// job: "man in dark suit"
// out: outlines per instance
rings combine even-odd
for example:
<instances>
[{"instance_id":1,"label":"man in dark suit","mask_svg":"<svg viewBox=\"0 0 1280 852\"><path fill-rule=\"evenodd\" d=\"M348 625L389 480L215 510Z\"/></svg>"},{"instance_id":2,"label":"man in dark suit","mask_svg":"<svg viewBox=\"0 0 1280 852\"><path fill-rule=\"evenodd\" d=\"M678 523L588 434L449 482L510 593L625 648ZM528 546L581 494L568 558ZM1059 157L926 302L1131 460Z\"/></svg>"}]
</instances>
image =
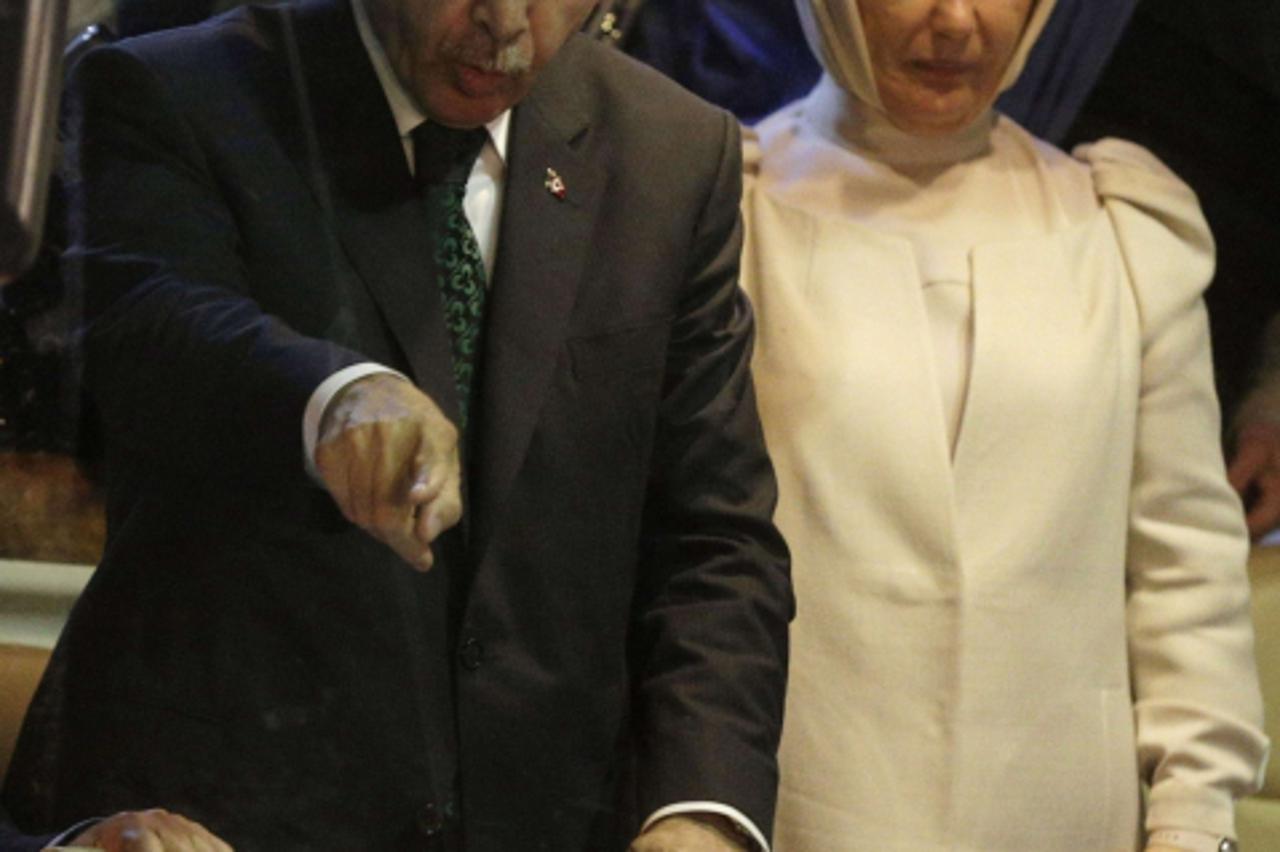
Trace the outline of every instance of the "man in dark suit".
<instances>
[{"instance_id":1,"label":"man in dark suit","mask_svg":"<svg viewBox=\"0 0 1280 852\"><path fill-rule=\"evenodd\" d=\"M808 47L794 0L603 0L597 6L587 29L593 36L618 47L664 73L698 95L735 113L744 123L753 123L808 93L817 82L822 69Z\"/></svg>"},{"instance_id":2,"label":"man in dark suit","mask_svg":"<svg viewBox=\"0 0 1280 852\"><path fill-rule=\"evenodd\" d=\"M626 58L573 33L591 0L365 0L314 0L296 5L241 10L199 26L140 38L86 55L71 85L79 235L67 259L85 283L85 385L105 435L109 528L104 559L72 616L26 721L4 797L22 828L42 831L118 810L160 805L199 822L240 849L693 850L765 846L772 816L791 603L785 549L770 520L775 493L749 381L751 311L737 287L739 148L736 122ZM458 168L444 169L447 153L470 145Z\"/></svg>"}]
</instances>

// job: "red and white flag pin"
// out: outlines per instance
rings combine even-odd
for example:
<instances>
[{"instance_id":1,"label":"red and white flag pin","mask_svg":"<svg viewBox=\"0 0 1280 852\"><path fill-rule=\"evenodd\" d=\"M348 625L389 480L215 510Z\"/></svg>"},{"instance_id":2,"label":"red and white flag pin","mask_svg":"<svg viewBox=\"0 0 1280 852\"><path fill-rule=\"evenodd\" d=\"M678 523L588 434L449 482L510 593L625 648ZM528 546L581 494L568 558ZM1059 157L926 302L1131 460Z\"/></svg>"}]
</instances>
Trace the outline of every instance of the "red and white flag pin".
<instances>
[{"instance_id":1,"label":"red and white flag pin","mask_svg":"<svg viewBox=\"0 0 1280 852\"><path fill-rule=\"evenodd\" d=\"M545 188L557 199L562 201L566 199L567 189L563 179L554 169L548 167L546 170L546 177L544 183Z\"/></svg>"}]
</instances>

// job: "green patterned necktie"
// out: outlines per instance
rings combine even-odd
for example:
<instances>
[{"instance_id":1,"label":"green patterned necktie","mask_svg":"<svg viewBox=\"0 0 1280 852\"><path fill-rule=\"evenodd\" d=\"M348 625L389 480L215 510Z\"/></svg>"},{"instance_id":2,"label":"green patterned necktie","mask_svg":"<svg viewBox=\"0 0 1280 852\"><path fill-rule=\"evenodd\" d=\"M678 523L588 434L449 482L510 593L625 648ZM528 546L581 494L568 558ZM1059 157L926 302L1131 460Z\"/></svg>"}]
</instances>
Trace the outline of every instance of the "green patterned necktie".
<instances>
[{"instance_id":1,"label":"green patterned necktie","mask_svg":"<svg viewBox=\"0 0 1280 852\"><path fill-rule=\"evenodd\" d=\"M466 217L463 205L467 180L477 157L487 138L486 128L458 130L432 122L424 122L412 132L415 155L415 183L424 201L434 242L433 271L442 295L446 323L451 337L454 376L460 403L460 429L465 432L481 345L486 291L486 274L478 243Z\"/></svg>"}]
</instances>

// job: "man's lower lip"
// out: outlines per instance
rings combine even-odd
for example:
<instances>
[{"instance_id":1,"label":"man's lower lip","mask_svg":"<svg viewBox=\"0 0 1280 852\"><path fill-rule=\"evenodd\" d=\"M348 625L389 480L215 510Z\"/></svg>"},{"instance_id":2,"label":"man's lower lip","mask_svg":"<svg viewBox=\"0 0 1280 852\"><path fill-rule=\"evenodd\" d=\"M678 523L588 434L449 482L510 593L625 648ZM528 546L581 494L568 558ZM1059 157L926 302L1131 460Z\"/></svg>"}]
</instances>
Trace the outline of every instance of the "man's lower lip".
<instances>
[{"instance_id":1,"label":"man's lower lip","mask_svg":"<svg viewBox=\"0 0 1280 852\"><path fill-rule=\"evenodd\" d=\"M459 87L465 94L475 97L482 97L497 93L506 87L509 77L504 73L485 70L474 66L466 65L459 65L457 75Z\"/></svg>"}]
</instances>

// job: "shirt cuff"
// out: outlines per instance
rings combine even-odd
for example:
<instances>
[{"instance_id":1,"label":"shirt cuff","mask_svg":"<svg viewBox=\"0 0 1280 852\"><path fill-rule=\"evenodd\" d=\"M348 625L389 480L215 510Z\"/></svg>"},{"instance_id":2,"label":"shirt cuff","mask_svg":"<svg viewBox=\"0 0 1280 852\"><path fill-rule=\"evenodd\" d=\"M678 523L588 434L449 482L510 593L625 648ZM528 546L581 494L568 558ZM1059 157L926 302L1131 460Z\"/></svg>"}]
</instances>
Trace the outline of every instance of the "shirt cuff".
<instances>
[{"instance_id":1,"label":"shirt cuff","mask_svg":"<svg viewBox=\"0 0 1280 852\"><path fill-rule=\"evenodd\" d=\"M309 475L318 482L320 478L315 467L315 451L319 436L320 425L324 414L336 395L351 383L368 376L381 373L393 375L403 379L408 380L404 375L394 370L372 362L364 362L347 367L332 374L315 389L309 399L304 411L303 424L304 464Z\"/></svg>"},{"instance_id":2,"label":"shirt cuff","mask_svg":"<svg viewBox=\"0 0 1280 852\"><path fill-rule=\"evenodd\" d=\"M700 814L713 814L724 817L731 821L744 837L752 842L751 848L760 852L770 852L770 847L763 834L756 825L736 808L722 803L709 801L690 801L670 804L657 810L646 819L641 828L642 833L655 823L664 818L681 814L695 815Z\"/></svg>"},{"instance_id":3,"label":"shirt cuff","mask_svg":"<svg viewBox=\"0 0 1280 852\"><path fill-rule=\"evenodd\" d=\"M42 849L67 848L87 848L85 847L66 847L71 840L103 820L96 817L83 820L68 828L48 841Z\"/></svg>"},{"instance_id":4,"label":"shirt cuff","mask_svg":"<svg viewBox=\"0 0 1280 852\"><path fill-rule=\"evenodd\" d=\"M1145 827L1149 834L1161 830L1195 827L1191 830L1226 837L1235 837L1233 794L1215 787L1194 785L1172 778L1167 778L1152 785L1148 799Z\"/></svg>"},{"instance_id":5,"label":"shirt cuff","mask_svg":"<svg viewBox=\"0 0 1280 852\"><path fill-rule=\"evenodd\" d=\"M1148 837L1148 843L1159 843L1191 852L1219 852L1223 836L1200 831L1180 829L1158 829L1152 831Z\"/></svg>"}]
</instances>

